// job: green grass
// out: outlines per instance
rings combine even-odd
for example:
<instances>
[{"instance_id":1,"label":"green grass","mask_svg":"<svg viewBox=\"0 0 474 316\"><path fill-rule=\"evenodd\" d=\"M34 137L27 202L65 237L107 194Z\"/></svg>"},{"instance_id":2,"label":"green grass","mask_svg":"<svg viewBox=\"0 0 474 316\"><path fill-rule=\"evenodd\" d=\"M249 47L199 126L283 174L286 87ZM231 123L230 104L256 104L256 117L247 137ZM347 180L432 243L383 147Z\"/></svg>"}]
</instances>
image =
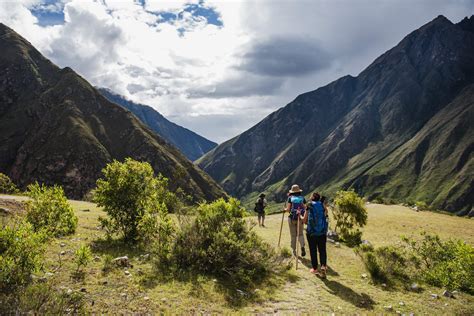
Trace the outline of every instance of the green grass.
<instances>
[{"instance_id":1,"label":"green grass","mask_svg":"<svg viewBox=\"0 0 474 316\"><path fill-rule=\"evenodd\" d=\"M71 289L75 291L85 288L86 309L92 313L124 314L133 313L272 313L291 313L326 314L334 312L338 314L377 314L388 313L383 306L392 305L394 312L436 315L474 314L474 296L462 293L457 294L456 300L443 297L437 300L429 298L431 293L441 294L443 290L427 286L423 292L415 293L399 290L385 290L360 277L365 272L361 259L351 249L344 246L338 248L328 242L328 262L331 269L327 281L322 281L309 273L309 256L302 260L297 271L293 270L285 277L281 276L272 281L278 286L259 289L257 297L248 300L244 298L240 305L231 305L217 282L211 279L202 277L185 280L162 281L154 276L151 263L140 261L140 251L117 242L107 242L103 231L98 229L97 216L106 214L93 204L79 201L70 201L79 219L77 234L55 240L48 246L44 272L55 272L51 281L64 290ZM398 243L400 235L416 235L422 231L436 233L445 238L457 236L474 245L473 220L429 212L415 212L405 207L368 204L369 220L363 236L376 246ZM99 256L100 260L91 262L85 269L84 279L78 281L71 277L75 267L73 259L75 250L82 244L90 245L94 256ZM282 214L267 215L266 228L254 228L265 240L276 247ZM118 256L128 255L134 266L128 269L130 277L126 276L122 267L105 274L101 271L105 255ZM281 245L289 248L289 231L285 220ZM59 255L64 250L66 255ZM405 302L402 307L398 302Z\"/></svg>"}]
</instances>

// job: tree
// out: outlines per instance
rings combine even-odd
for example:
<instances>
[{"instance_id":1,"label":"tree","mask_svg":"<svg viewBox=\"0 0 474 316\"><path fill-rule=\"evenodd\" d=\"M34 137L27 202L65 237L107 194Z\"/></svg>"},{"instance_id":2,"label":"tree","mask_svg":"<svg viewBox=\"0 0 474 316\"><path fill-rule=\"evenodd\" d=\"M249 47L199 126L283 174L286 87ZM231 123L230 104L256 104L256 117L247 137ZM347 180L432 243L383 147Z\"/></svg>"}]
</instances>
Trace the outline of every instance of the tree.
<instances>
[{"instance_id":1,"label":"tree","mask_svg":"<svg viewBox=\"0 0 474 316\"><path fill-rule=\"evenodd\" d=\"M335 207L333 210L333 215L336 223L335 226L335 230L341 233L341 237L351 246L360 245L362 232L358 229L367 224L367 211L365 207L363 199L356 194L353 190L345 191L341 190L336 193L336 197L334 201Z\"/></svg>"},{"instance_id":2,"label":"tree","mask_svg":"<svg viewBox=\"0 0 474 316\"><path fill-rule=\"evenodd\" d=\"M134 242L138 241L141 227L149 227L149 222L145 225L142 221L148 221L163 208L167 210L177 204L176 196L168 190L168 179L160 175L155 178L153 169L149 163L136 161L127 157L123 163L115 160L107 165L102 171L104 178L97 181L97 187L94 191L93 196L93 201L103 208L110 218L106 219L100 218L102 226L108 229L110 233L120 233L125 240L129 242Z\"/></svg>"}]
</instances>

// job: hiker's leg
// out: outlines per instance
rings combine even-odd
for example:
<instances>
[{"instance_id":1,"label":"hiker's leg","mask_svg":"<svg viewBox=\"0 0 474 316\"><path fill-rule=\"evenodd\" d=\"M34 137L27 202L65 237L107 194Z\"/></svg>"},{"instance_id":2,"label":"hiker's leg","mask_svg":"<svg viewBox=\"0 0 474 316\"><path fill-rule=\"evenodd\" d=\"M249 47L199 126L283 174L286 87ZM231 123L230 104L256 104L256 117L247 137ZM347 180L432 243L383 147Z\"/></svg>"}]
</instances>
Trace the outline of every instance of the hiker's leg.
<instances>
[{"instance_id":1,"label":"hiker's leg","mask_svg":"<svg viewBox=\"0 0 474 316\"><path fill-rule=\"evenodd\" d=\"M312 268L316 270L318 268L317 249L317 245L316 243L315 236L311 236L307 234L307 238L309 247L311 260Z\"/></svg>"},{"instance_id":2,"label":"hiker's leg","mask_svg":"<svg viewBox=\"0 0 474 316\"><path fill-rule=\"evenodd\" d=\"M327 259L326 244L327 236L325 235L321 235L323 236L319 236L319 248L320 256L321 266L327 266Z\"/></svg>"},{"instance_id":3,"label":"hiker's leg","mask_svg":"<svg viewBox=\"0 0 474 316\"><path fill-rule=\"evenodd\" d=\"M261 213L258 213L257 218L258 216L258 223L260 227L261 225Z\"/></svg>"},{"instance_id":4,"label":"hiker's leg","mask_svg":"<svg viewBox=\"0 0 474 316\"><path fill-rule=\"evenodd\" d=\"M304 228L304 225L303 220L300 220L299 227L299 235L298 237L301 248L304 248L305 246L305 241L303 232Z\"/></svg>"},{"instance_id":5,"label":"hiker's leg","mask_svg":"<svg viewBox=\"0 0 474 316\"><path fill-rule=\"evenodd\" d=\"M262 226L264 226L265 217L265 213L263 211L261 215L262 219Z\"/></svg>"},{"instance_id":6,"label":"hiker's leg","mask_svg":"<svg viewBox=\"0 0 474 316\"><path fill-rule=\"evenodd\" d=\"M293 251L294 254L296 250L296 244L297 232L296 221L292 221L291 218L288 218L289 227L291 239L291 247Z\"/></svg>"}]
</instances>

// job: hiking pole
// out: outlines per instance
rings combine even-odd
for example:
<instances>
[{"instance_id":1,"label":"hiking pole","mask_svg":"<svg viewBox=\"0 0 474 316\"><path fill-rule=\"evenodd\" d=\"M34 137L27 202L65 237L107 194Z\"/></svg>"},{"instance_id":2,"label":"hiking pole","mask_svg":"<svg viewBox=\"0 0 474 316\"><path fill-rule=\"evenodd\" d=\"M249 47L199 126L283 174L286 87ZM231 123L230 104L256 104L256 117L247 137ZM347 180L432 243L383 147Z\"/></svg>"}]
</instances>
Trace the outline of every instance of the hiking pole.
<instances>
[{"instance_id":1,"label":"hiking pole","mask_svg":"<svg viewBox=\"0 0 474 316\"><path fill-rule=\"evenodd\" d=\"M278 249L280 246L281 238L283 225L285 213L287 211L284 209L283 208L282 217L280 231L279 235L278 244Z\"/></svg>"},{"instance_id":2,"label":"hiking pole","mask_svg":"<svg viewBox=\"0 0 474 316\"><path fill-rule=\"evenodd\" d=\"M296 261L295 270L299 269L298 268L298 243L299 239L300 221L300 212L298 208L297 213L297 228L296 245Z\"/></svg>"}]
</instances>

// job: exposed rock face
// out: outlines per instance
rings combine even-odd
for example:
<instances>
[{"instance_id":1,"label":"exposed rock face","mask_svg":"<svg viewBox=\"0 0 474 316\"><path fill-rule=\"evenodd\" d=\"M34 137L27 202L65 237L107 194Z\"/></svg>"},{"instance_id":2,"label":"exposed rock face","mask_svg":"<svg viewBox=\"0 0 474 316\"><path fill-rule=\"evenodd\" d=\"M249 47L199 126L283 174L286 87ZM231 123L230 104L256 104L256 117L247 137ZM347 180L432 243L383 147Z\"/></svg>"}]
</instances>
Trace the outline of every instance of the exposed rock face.
<instances>
[{"instance_id":1,"label":"exposed rock face","mask_svg":"<svg viewBox=\"0 0 474 316\"><path fill-rule=\"evenodd\" d=\"M14 182L23 187L34 181L50 184L61 184L69 197L80 198L95 186L95 180L101 176L101 169L113 159L122 160L127 157L149 162L154 169L170 179L172 188L181 187L197 200L203 199L212 200L225 194L221 188L206 174L192 164L179 151L153 132L128 111L106 99L86 81L69 68L60 69L43 56L28 42L8 27L0 24L0 129L0 171L10 176Z\"/></svg>"},{"instance_id":2,"label":"exposed rock face","mask_svg":"<svg viewBox=\"0 0 474 316\"><path fill-rule=\"evenodd\" d=\"M135 103L125 99L125 98L107 89L102 88L98 88L99 92L112 102L113 102L127 109L137 116L140 120L171 144L177 147L186 157L192 161L196 160L217 146L217 144L191 131L168 120L158 112L149 106Z\"/></svg>"},{"instance_id":3,"label":"exposed rock face","mask_svg":"<svg viewBox=\"0 0 474 316\"><path fill-rule=\"evenodd\" d=\"M241 197L252 192L270 190L276 200L283 200L290 184L297 183L308 193L316 189L331 193L340 188L354 187L359 193L372 197L388 197L404 201L426 201L436 208L441 208L455 212L470 210L474 203L474 93L474 16L455 25L442 15L408 35L395 47L378 58L357 77L346 76L314 91L303 94L283 108L271 114L251 129L219 146L199 160L199 164L230 193Z\"/></svg>"}]
</instances>

